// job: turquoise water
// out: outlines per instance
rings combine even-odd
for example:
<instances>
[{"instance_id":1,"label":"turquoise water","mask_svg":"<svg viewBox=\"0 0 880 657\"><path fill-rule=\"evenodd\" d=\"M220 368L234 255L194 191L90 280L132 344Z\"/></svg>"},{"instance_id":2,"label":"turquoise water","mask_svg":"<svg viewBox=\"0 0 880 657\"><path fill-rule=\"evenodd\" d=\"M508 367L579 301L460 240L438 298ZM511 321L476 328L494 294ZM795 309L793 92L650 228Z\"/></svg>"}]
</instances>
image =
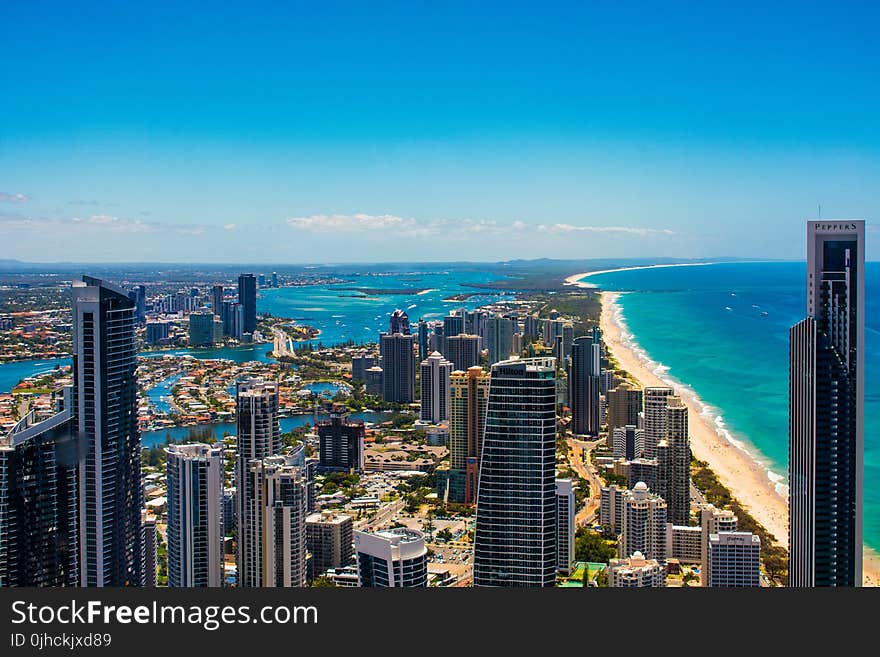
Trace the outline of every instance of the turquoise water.
<instances>
[{"instance_id":1,"label":"turquoise water","mask_svg":"<svg viewBox=\"0 0 880 657\"><path fill-rule=\"evenodd\" d=\"M216 423L205 425L199 425L195 427L176 427L152 431L141 432L142 447L147 448L164 443L168 436L175 442L186 439L191 429L202 430L207 427L211 429L214 439L221 440L226 432L232 435L236 434L236 423ZM288 432L298 427L312 425L318 420L325 419L330 416L321 414L303 415L281 418L279 421L282 432ZM363 411L349 414L350 419L358 419L373 423L385 422L391 415L373 411Z\"/></svg>"},{"instance_id":2,"label":"turquoise water","mask_svg":"<svg viewBox=\"0 0 880 657\"><path fill-rule=\"evenodd\" d=\"M427 269L423 271L389 273L369 272L346 275L347 282L323 286L308 286L259 290L258 311L295 319L300 323L320 328L322 334L312 342L330 346L352 341L362 343L378 340L378 332L387 330L389 315L397 308L405 309L413 324L420 318L437 320L457 308L473 309L500 299L511 298L509 293L498 293L467 287L474 283L484 284L498 279L498 274L484 271L458 269L451 271L440 269ZM266 355L274 346L270 343L252 345L146 352L140 355L148 357L188 354L200 359L227 359L238 363L270 360ZM55 366L70 364L70 358L0 364L0 392L8 392L23 378L52 370ZM450 295L478 293L464 301L445 301ZM367 293L347 288L367 288L376 293Z\"/></svg>"},{"instance_id":3,"label":"turquoise water","mask_svg":"<svg viewBox=\"0 0 880 657\"><path fill-rule=\"evenodd\" d=\"M427 269L423 271L393 274L369 272L347 276L348 282L323 286L310 286L259 290L258 311L293 318L300 323L317 327L322 331L316 341L330 346L351 340L357 343L377 341L379 332L387 329L390 314L397 308L405 309L413 325L420 317L427 320L443 318L452 309L465 308L470 310L511 296L468 287L472 283L488 283L498 279L497 273L476 270L461 270ZM469 294L480 292L464 301L445 301L448 297L459 294ZM370 289L369 293L349 288Z\"/></svg>"},{"instance_id":4,"label":"turquoise water","mask_svg":"<svg viewBox=\"0 0 880 657\"><path fill-rule=\"evenodd\" d=\"M657 373L678 383L685 382L707 406L718 427L747 448L772 472L772 478L784 484L787 477L788 421L788 329L805 315L805 264L789 263L731 263L694 267L670 267L601 274L584 280L605 290L627 292L619 297L622 315L632 340L656 365ZM876 378L880 368L880 263L868 263L866 270L865 510L865 542L873 548L880 548L880 391Z\"/></svg>"}]
</instances>

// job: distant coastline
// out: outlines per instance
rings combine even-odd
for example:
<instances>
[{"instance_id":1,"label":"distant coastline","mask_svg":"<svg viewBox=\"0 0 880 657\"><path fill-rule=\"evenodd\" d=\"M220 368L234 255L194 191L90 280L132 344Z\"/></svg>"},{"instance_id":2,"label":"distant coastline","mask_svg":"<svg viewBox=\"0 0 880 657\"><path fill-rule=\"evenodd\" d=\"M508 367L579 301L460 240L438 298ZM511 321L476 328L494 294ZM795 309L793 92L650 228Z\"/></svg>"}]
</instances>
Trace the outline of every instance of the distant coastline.
<instances>
[{"instance_id":1,"label":"distant coastline","mask_svg":"<svg viewBox=\"0 0 880 657\"><path fill-rule=\"evenodd\" d=\"M566 278L563 285L593 289L597 288L596 284L584 283L582 279L602 274L660 268L702 266L718 264L714 262L697 262L693 263L679 263L659 264L632 266L592 271L575 274Z\"/></svg>"}]
</instances>

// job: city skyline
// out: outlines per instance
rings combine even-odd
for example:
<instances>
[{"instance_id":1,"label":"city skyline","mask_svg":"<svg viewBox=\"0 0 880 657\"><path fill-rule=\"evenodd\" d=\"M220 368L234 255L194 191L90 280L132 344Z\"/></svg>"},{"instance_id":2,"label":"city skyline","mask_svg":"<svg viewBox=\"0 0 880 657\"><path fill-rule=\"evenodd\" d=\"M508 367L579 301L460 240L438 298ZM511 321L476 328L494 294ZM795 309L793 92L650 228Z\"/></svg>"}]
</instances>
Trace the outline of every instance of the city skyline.
<instances>
[{"instance_id":1,"label":"city skyline","mask_svg":"<svg viewBox=\"0 0 880 657\"><path fill-rule=\"evenodd\" d=\"M27 66L3 67L0 80L12 99L0 109L0 234L7 250L2 256L34 261L108 261L123 249L131 260L311 262L317 252L339 262L356 261L363 252L381 253L387 262L412 260L412 253L454 253L453 260L498 260L513 257L801 257L804 247L797 229L803 217L872 217L880 201L874 181L880 174L880 137L871 111L880 96L875 74L878 56L868 29L878 16L875 6L803 9L799 4L727 8L562 6L553 15L536 7L446 6L442 15L423 8L277 5L262 13L217 11L208 17L198 5L175 4L173 12L77 4L52 3L51 12L22 5L11 8L0 46L3 61L18 62L27 53ZM868 239L868 260L880 254Z\"/></svg>"}]
</instances>

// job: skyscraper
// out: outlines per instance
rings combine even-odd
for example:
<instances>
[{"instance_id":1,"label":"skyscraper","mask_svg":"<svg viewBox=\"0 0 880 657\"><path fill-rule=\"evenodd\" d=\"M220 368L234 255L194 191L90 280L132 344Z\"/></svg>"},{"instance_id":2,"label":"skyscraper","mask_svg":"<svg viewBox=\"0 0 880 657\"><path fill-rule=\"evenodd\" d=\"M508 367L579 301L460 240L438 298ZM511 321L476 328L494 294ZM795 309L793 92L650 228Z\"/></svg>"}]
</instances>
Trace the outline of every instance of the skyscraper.
<instances>
[{"instance_id":1,"label":"skyscraper","mask_svg":"<svg viewBox=\"0 0 880 657\"><path fill-rule=\"evenodd\" d=\"M707 587L760 587L760 538L756 535L746 532L721 532L709 535L708 546L708 565L706 583Z\"/></svg>"},{"instance_id":2,"label":"skyscraper","mask_svg":"<svg viewBox=\"0 0 880 657\"><path fill-rule=\"evenodd\" d=\"M862 585L862 538L864 418L864 252L865 224L862 220L844 221L809 221L807 227L807 317L790 329L789 495L789 585L798 587Z\"/></svg>"},{"instance_id":3,"label":"skyscraper","mask_svg":"<svg viewBox=\"0 0 880 657\"><path fill-rule=\"evenodd\" d=\"M666 413L666 437L656 445L656 458L658 462L656 492L667 502L669 519L675 525L689 525L690 509L690 463L691 459L688 426L688 410L679 396L671 396L667 398Z\"/></svg>"},{"instance_id":4,"label":"skyscraper","mask_svg":"<svg viewBox=\"0 0 880 657\"><path fill-rule=\"evenodd\" d=\"M471 367L480 365L480 337L476 335L460 334L446 337L446 352L442 353L453 365L454 370L466 371Z\"/></svg>"},{"instance_id":5,"label":"skyscraper","mask_svg":"<svg viewBox=\"0 0 880 657\"><path fill-rule=\"evenodd\" d=\"M32 410L0 439L0 587L36 587L77 586L79 564L77 490L77 449L70 408L64 408L50 418L37 422Z\"/></svg>"},{"instance_id":6,"label":"skyscraper","mask_svg":"<svg viewBox=\"0 0 880 657\"><path fill-rule=\"evenodd\" d=\"M429 326L427 322L421 319L417 323L418 337L418 356L422 359L426 358L429 352L428 348L429 332Z\"/></svg>"},{"instance_id":7,"label":"skyscraper","mask_svg":"<svg viewBox=\"0 0 880 657\"><path fill-rule=\"evenodd\" d=\"M555 581L557 548L555 465L556 416L555 411L556 381L554 359L504 360L492 366L479 479L474 545L474 586L539 587L553 586Z\"/></svg>"},{"instance_id":8,"label":"skyscraper","mask_svg":"<svg viewBox=\"0 0 880 657\"><path fill-rule=\"evenodd\" d=\"M340 568L348 565L353 554L353 524L352 517L332 510L326 510L307 516L306 521L307 545L309 551L312 555L312 569L316 576L331 568Z\"/></svg>"},{"instance_id":9,"label":"skyscraper","mask_svg":"<svg viewBox=\"0 0 880 657\"><path fill-rule=\"evenodd\" d=\"M250 461L263 459L278 454L281 449L280 427L278 419L278 383L252 379L237 383L237 443L236 482L238 507L236 515L238 524L236 533L238 580L239 585L248 587L261 586L262 578L261 565L263 561L263 535L261 523L263 515L259 500L254 497L253 477L248 479L249 488L245 486Z\"/></svg>"},{"instance_id":10,"label":"skyscraper","mask_svg":"<svg viewBox=\"0 0 880 657\"><path fill-rule=\"evenodd\" d=\"M450 475L451 481L450 500L472 505L476 500L482 440L487 409L490 374L476 366L464 371L456 371L451 374L450 381L451 392L450 407Z\"/></svg>"},{"instance_id":11,"label":"skyscraper","mask_svg":"<svg viewBox=\"0 0 880 657\"><path fill-rule=\"evenodd\" d=\"M557 571L564 575L569 575L575 560L575 527L576 503L574 490L576 486L571 479L556 479L557 521Z\"/></svg>"},{"instance_id":12,"label":"skyscraper","mask_svg":"<svg viewBox=\"0 0 880 657\"><path fill-rule=\"evenodd\" d=\"M656 454L656 447L660 440L666 438L667 398L675 394L671 387L645 387L644 392L644 419L643 426L645 443L644 452L645 458L654 458Z\"/></svg>"},{"instance_id":13,"label":"skyscraper","mask_svg":"<svg viewBox=\"0 0 880 657\"><path fill-rule=\"evenodd\" d=\"M141 584L141 513L142 505L141 472L141 448L137 414L137 352L135 340L135 304L124 290L95 278L84 276L82 282L73 283L73 325L74 377L73 406L79 439L80 460L78 476L80 582L82 586L137 586Z\"/></svg>"},{"instance_id":14,"label":"skyscraper","mask_svg":"<svg viewBox=\"0 0 880 657\"><path fill-rule=\"evenodd\" d=\"M383 396L385 401L406 404L412 403L414 399L415 375L414 336L400 333L380 334L380 351L382 355L383 385Z\"/></svg>"},{"instance_id":15,"label":"skyscraper","mask_svg":"<svg viewBox=\"0 0 880 657\"><path fill-rule=\"evenodd\" d=\"M344 406L338 408L334 407L329 419L316 422L316 427L319 438L319 468L323 471L363 472L364 467L363 445L365 433L364 423L360 420L349 420Z\"/></svg>"},{"instance_id":16,"label":"skyscraper","mask_svg":"<svg viewBox=\"0 0 880 657\"><path fill-rule=\"evenodd\" d=\"M639 416L642 411L643 397L643 391L631 382L625 380L606 392L606 423L610 434L614 429L628 425L639 426Z\"/></svg>"},{"instance_id":17,"label":"skyscraper","mask_svg":"<svg viewBox=\"0 0 880 657\"><path fill-rule=\"evenodd\" d=\"M395 528L370 534L360 531L354 531L354 543L357 560L359 586L384 588L401 587L427 587L427 550L422 532L405 528Z\"/></svg>"},{"instance_id":18,"label":"skyscraper","mask_svg":"<svg viewBox=\"0 0 880 657\"><path fill-rule=\"evenodd\" d=\"M222 587L223 538L222 525L223 445L185 444L169 446L166 450L168 523L167 527L168 587Z\"/></svg>"},{"instance_id":19,"label":"skyscraper","mask_svg":"<svg viewBox=\"0 0 880 657\"><path fill-rule=\"evenodd\" d=\"M212 308L213 314L222 319L223 315L224 293L224 285L213 285L211 298L212 300Z\"/></svg>"},{"instance_id":20,"label":"skyscraper","mask_svg":"<svg viewBox=\"0 0 880 657\"><path fill-rule=\"evenodd\" d=\"M488 339L489 363L492 364L508 359L513 353L513 348L514 320L506 317L493 316L488 319Z\"/></svg>"},{"instance_id":21,"label":"skyscraper","mask_svg":"<svg viewBox=\"0 0 880 657\"><path fill-rule=\"evenodd\" d=\"M571 430L575 435L597 436L600 429L600 402L599 398L600 358L601 351L598 332L594 331L594 335L575 338L572 345L571 356L568 373L569 391L569 404L572 413Z\"/></svg>"},{"instance_id":22,"label":"skyscraper","mask_svg":"<svg viewBox=\"0 0 880 657\"><path fill-rule=\"evenodd\" d=\"M241 274L238 279L238 303L241 304L243 311L243 322L242 333L253 333L256 329L257 324L256 319L256 300L257 288L256 279L253 274Z\"/></svg>"},{"instance_id":23,"label":"skyscraper","mask_svg":"<svg viewBox=\"0 0 880 657\"><path fill-rule=\"evenodd\" d=\"M421 403L420 417L421 421L436 424L447 421L449 417L450 397L450 377L453 367L439 352L434 352L420 364L420 381Z\"/></svg>"},{"instance_id":24,"label":"skyscraper","mask_svg":"<svg viewBox=\"0 0 880 657\"><path fill-rule=\"evenodd\" d=\"M632 425L615 428L612 433L613 455L615 459L624 459L628 461L632 461L641 456L643 449L643 431Z\"/></svg>"},{"instance_id":25,"label":"skyscraper","mask_svg":"<svg viewBox=\"0 0 880 657\"><path fill-rule=\"evenodd\" d=\"M621 525L622 533L618 548L620 557L625 558L639 552L646 558L664 562L667 556L666 549L667 504L660 496L650 493L644 482L639 482L633 489L623 494L623 516Z\"/></svg>"},{"instance_id":26,"label":"skyscraper","mask_svg":"<svg viewBox=\"0 0 880 657\"><path fill-rule=\"evenodd\" d=\"M253 459L247 462L244 485L243 496L252 501L252 518L248 528L251 534L258 542L243 555L246 566L244 586L261 587L299 587L305 585L307 541L306 524L308 491L305 470L285 456L272 456L261 459Z\"/></svg>"},{"instance_id":27,"label":"skyscraper","mask_svg":"<svg viewBox=\"0 0 880 657\"><path fill-rule=\"evenodd\" d=\"M397 309L390 315L389 326L389 334L399 333L403 335L411 335L411 330L408 316L405 310Z\"/></svg>"},{"instance_id":28,"label":"skyscraper","mask_svg":"<svg viewBox=\"0 0 880 657\"><path fill-rule=\"evenodd\" d=\"M211 312L203 312L199 313L191 313L189 316L189 345L193 347L198 347L209 346L213 344L215 339L214 320L214 314Z\"/></svg>"}]
</instances>

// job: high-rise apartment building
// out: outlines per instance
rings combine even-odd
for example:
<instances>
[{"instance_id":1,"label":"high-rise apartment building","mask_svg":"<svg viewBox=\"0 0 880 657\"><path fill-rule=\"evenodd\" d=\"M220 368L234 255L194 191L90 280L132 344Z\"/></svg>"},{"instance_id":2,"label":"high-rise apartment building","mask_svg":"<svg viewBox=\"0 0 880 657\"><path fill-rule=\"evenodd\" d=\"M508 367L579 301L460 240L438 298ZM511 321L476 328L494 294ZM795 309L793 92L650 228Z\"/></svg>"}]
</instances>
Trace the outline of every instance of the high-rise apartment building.
<instances>
[{"instance_id":1,"label":"high-rise apartment building","mask_svg":"<svg viewBox=\"0 0 880 657\"><path fill-rule=\"evenodd\" d=\"M143 506L141 482L141 448L137 414L137 351L135 337L135 304L124 290L101 280L84 275L82 282L73 283L73 409L79 440L78 494L79 550L79 577L82 586L139 586L142 582L141 510Z\"/></svg>"},{"instance_id":2,"label":"high-rise apartment building","mask_svg":"<svg viewBox=\"0 0 880 657\"><path fill-rule=\"evenodd\" d=\"M644 445L643 431L635 426L631 425L614 428L612 432L612 437L613 455L615 459L623 459L630 461L641 457Z\"/></svg>"},{"instance_id":3,"label":"high-rise apartment building","mask_svg":"<svg viewBox=\"0 0 880 657\"><path fill-rule=\"evenodd\" d=\"M708 536L708 557L707 586L728 588L737 587L760 587L760 538L756 535L746 532L722 532Z\"/></svg>"},{"instance_id":4,"label":"high-rise apartment building","mask_svg":"<svg viewBox=\"0 0 880 657\"><path fill-rule=\"evenodd\" d=\"M272 456L261 459L254 459L247 462L242 496L249 501L251 514L246 529L255 541L248 544L248 550L242 555L246 566L243 586L264 587L300 587L306 584L307 548L306 519L307 515L307 484L305 468L294 464L287 456Z\"/></svg>"},{"instance_id":5,"label":"high-rise apartment building","mask_svg":"<svg viewBox=\"0 0 880 657\"><path fill-rule=\"evenodd\" d=\"M253 460L261 460L277 454L281 451L280 425L278 419L278 383L252 379L239 382L237 386L237 453L236 457L237 521L237 564L239 585L250 587L260 586L263 579L261 567L263 560L263 532L260 524L263 512L254 496L253 479L249 478L250 487L245 487L245 480L248 476L248 464Z\"/></svg>"},{"instance_id":6,"label":"high-rise apartment building","mask_svg":"<svg viewBox=\"0 0 880 657\"><path fill-rule=\"evenodd\" d=\"M211 346L215 340L214 315L212 312L198 312L189 314L189 345L192 347L198 347Z\"/></svg>"},{"instance_id":7,"label":"high-rise apartment building","mask_svg":"<svg viewBox=\"0 0 880 657\"><path fill-rule=\"evenodd\" d=\"M427 550L422 532L405 528L395 528L374 533L354 531L354 548L356 553L359 587L393 588L400 587L427 587Z\"/></svg>"},{"instance_id":8,"label":"high-rise apartment building","mask_svg":"<svg viewBox=\"0 0 880 657\"><path fill-rule=\"evenodd\" d=\"M471 367L480 366L480 337L477 335L462 334L449 335L446 339L446 351L442 353L453 365L454 370L466 371Z\"/></svg>"},{"instance_id":9,"label":"high-rise apartment building","mask_svg":"<svg viewBox=\"0 0 880 657\"><path fill-rule=\"evenodd\" d=\"M532 359L503 361L492 365L479 479L474 546L474 586L527 587L553 586L555 582L557 542L555 486L556 386L556 367L554 359Z\"/></svg>"},{"instance_id":10,"label":"high-rise apartment building","mask_svg":"<svg viewBox=\"0 0 880 657\"><path fill-rule=\"evenodd\" d=\"M319 470L326 471L362 472L364 468L364 445L365 429L363 421L359 420L350 420L344 407L334 407L329 419L316 422L316 427L319 439Z\"/></svg>"},{"instance_id":11,"label":"high-rise apartment building","mask_svg":"<svg viewBox=\"0 0 880 657\"><path fill-rule=\"evenodd\" d=\"M158 538L157 517L145 510L142 513L141 525L142 529L142 585L146 588L153 588L157 586L158 563Z\"/></svg>"},{"instance_id":12,"label":"high-rise apartment building","mask_svg":"<svg viewBox=\"0 0 880 657\"><path fill-rule=\"evenodd\" d=\"M167 525L168 587L218 587L223 585L223 526L222 519L223 469L223 445L184 444L169 446L166 450L168 520Z\"/></svg>"},{"instance_id":13,"label":"high-rise apartment building","mask_svg":"<svg viewBox=\"0 0 880 657\"><path fill-rule=\"evenodd\" d=\"M622 535L619 544L619 557L624 558L639 552L646 558L664 562L667 557L666 532L667 516L667 504L662 498L649 492L644 482L638 482L634 488L623 495Z\"/></svg>"},{"instance_id":14,"label":"high-rise apartment building","mask_svg":"<svg viewBox=\"0 0 880 657\"><path fill-rule=\"evenodd\" d=\"M702 506L699 513L701 532L701 551L700 560L702 573L708 573L708 559L709 537L713 534L736 532L738 527L738 520L736 515L731 510L723 509L718 509L710 504Z\"/></svg>"},{"instance_id":15,"label":"high-rise apartment building","mask_svg":"<svg viewBox=\"0 0 880 657\"><path fill-rule=\"evenodd\" d=\"M865 222L861 220L811 221L807 223L807 317L790 329L789 492L789 585L797 587L828 586L862 586L863 569L863 458L864 442Z\"/></svg>"},{"instance_id":16,"label":"high-rise apartment building","mask_svg":"<svg viewBox=\"0 0 880 657\"><path fill-rule=\"evenodd\" d=\"M643 397L644 412L643 425L645 445L644 452L645 458L655 458L657 444L667 436L667 398L674 395L674 389L667 387L645 387Z\"/></svg>"},{"instance_id":17,"label":"high-rise apartment building","mask_svg":"<svg viewBox=\"0 0 880 657\"><path fill-rule=\"evenodd\" d=\"M414 336L400 333L380 334L380 348L382 356L383 384L383 396L385 401L406 404L414 402L415 376Z\"/></svg>"},{"instance_id":18,"label":"high-rise apartment building","mask_svg":"<svg viewBox=\"0 0 880 657\"><path fill-rule=\"evenodd\" d=\"M622 559L611 559L608 565L608 587L646 588L655 587L664 587L666 574L664 564L654 559L647 559L638 551L629 557Z\"/></svg>"},{"instance_id":19,"label":"high-rise apartment building","mask_svg":"<svg viewBox=\"0 0 880 657\"><path fill-rule=\"evenodd\" d=\"M643 399L643 391L638 386L624 379L614 388L607 391L606 396L606 425L610 434L614 429L630 425L638 427L640 423L640 415L642 411Z\"/></svg>"},{"instance_id":20,"label":"high-rise apartment building","mask_svg":"<svg viewBox=\"0 0 880 657\"><path fill-rule=\"evenodd\" d=\"M450 404L450 376L454 366L438 352L434 352L420 364L420 383L421 403L420 418L422 422L429 422L435 424L448 421Z\"/></svg>"},{"instance_id":21,"label":"high-rise apartment building","mask_svg":"<svg viewBox=\"0 0 880 657\"><path fill-rule=\"evenodd\" d=\"M488 339L489 363L492 364L508 359L513 353L513 335L515 332L515 320L507 317L494 316L489 318L488 323Z\"/></svg>"},{"instance_id":22,"label":"high-rise apartment building","mask_svg":"<svg viewBox=\"0 0 880 657\"><path fill-rule=\"evenodd\" d=\"M666 437L657 444L655 451L658 463L656 491L667 503L670 522L680 525L689 525L690 511L690 463L691 459L688 426L688 409L679 396L669 396L666 405Z\"/></svg>"},{"instance_id":23,"label":"high-rise apartment building","mask_svg":"<svg viewBox=\"0 0 880 657\"><path fill-rule=\"evenodd\" d=\"M575 559L575 523L576 509L575 490L576 486L571 479L556 479L557 546L557 570L561 575L570 575Z\"/></svg>"},{"instance_id":24,"label":"high-rise apartment building","mask_svg":"<svg viewBox=\"0 0 880 657\"><path fill-rule=\"evenodd\" d=\"M472 505L476 500L482 440L487 410L490 374L477 366L464 371L454 371L450 379L451 395L450 406L450 500Z\"/></svg>"},{"instance_id":25,"label":"high-rise apartment building","mask_svg":"<svg viewBox=\"0 0 880 657\"><path fill-rule=\"evenodd\" d=\"M600 523L605 530L619 535L622 531L623 523L624 501L624 495L628 489L621 488L616 485L601 487L600 494Z\"/></svg>"},{"instance_id":26,"label":"high-rise apartment building","mask_svg":"<svg viewBox=\"0 0 880 657\"><path fill-rule=\"evenodd\" d=\"M312 569L315 575L319 575L328 569L345 567L351 561L353 554L353 517L330 510L320 512L310 515L306 519L307 546L309 552L312 556Z\"/></svg>"}]
</instances>

